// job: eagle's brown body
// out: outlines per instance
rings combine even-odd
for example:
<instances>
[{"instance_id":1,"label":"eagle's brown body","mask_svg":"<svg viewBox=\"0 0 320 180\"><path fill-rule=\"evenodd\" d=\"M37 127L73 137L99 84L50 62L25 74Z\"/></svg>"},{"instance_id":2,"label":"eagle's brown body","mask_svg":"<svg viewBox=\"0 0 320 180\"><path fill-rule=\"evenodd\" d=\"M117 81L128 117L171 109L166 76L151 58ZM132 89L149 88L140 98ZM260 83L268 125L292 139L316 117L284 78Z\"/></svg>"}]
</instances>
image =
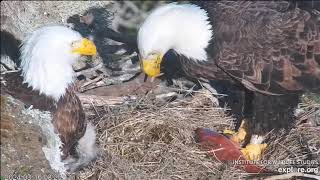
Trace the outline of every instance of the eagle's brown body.
<instances>
[{"instance_id":1,"label":"eagle's brown body","mask_svg":"<svg viewBox=\"0 0 320 180\"><path fill-rule=\"evenodd\" d=\"M294 3L262 1L248 2L205 2L194 2L207 11L212 25L214 34L206 53L210 54L209 62L203 63L196 63L188 65L189 60L184 63L188 73L192 76L196 76L209 79L218 78L224 79L230 77L241 82L248 89L266 94L285 94L308 90L313 91L320 90L320 2L312 1L301 3L296 7ZM223 71L226 76L222 76L216 71Z\"/></svg>"},{"instance_id":2,"label":"eagle's brown body","mask_svg":"<svg viewBox=\"0 0 320 180\"><path fill-rule=\"evenodd\" d=\"M188 76L199 78L209 81L218 79L231 81L244 87L246 91L246 105L244 113L251 116L254 132L258 134L263 134L275 128L289 127L293 116L293 111L298 102L299 94L307 91L316 92L320 92L320 2L316 1L285 2L257 1L246 1L195 1L194 3L207 11L210 23L213 30L213 37L210 42L210 44L206 50L209 56L208 61L204 62L196 62L182 57L181 60L182 67Z\"/></svg>"},{"instance_id":3,"label":"eagle's brown body","mask_svg":"<svg viewBox=\"0 0 320 180\"><path fill-rule=\"evenodd\" d=\"M66 158L69 154L74 155L74 149L77 144L79 140L84 134L86 130L87 124L85 120L85 114L82 108L81 102L75 93L75 86L71 86L66 90L66 94L57 102L57 106L54 112L53 117L53 124L57 132L58 133L63 144L63 154L62 159Z\"/></svg>"}]
</instances>

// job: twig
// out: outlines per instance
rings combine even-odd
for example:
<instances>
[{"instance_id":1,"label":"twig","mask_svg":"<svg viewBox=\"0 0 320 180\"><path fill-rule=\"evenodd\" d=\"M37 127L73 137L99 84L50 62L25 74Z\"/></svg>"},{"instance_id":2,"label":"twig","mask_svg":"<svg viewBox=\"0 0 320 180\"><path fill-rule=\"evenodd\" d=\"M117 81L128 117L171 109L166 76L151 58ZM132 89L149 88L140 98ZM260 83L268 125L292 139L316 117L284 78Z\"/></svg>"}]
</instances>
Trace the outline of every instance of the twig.
<instances>
[{"instance_id":1,"label":"twig","mask_svg":"<svg viewBox=\"0 0 320 180\"><path fill-rule=\"evenodd\" d=\"M83 75L89 73L90 73L101 68L103 68L104 64L103 63L99 63L98 65L88 69L80 71L75 73L77 77L78 76Z\"/></svg>"},{"instance_id":2,"label":"twig","mask_svg":"<svg viewBox=\"0 0 320 180\"><path fill-rule=\"evenodd\" d=\"M177 93L175 92L171 92L167 93L158 95L156 95L156 99L163 99L171 97L177 96Z\"/></svg>"},{"instance_id":3,"label":"twig","mask_svg":"<svg viewBox=\"0 0 320 180\"><path fill-rule=\"evenodd\" d=\"M93 103L91 99L91 104L94 110L98 116L101 121L101 117L99 113L96 108L96 107Z\"/></svg>"},{"instance_id":4,"label":"twig","mask_svg":"<svg viewBox=\"0 0 320 180\"><path fill-rule=\"evenodd\" d=\"M216 91L210 84L204 82L200 82L200 85L204 88L208 90L212 95L217 96L223 96L221 97L226 96L228 95L224 94L221 94Z\"/></svg>"},{"instance_id":5,"label":"twig","mask_svg":"<svg viewBox=\"0 0 320 180\"><path fill-rule=\"evenodd\" d=\"M126 102L132 101L133 100L137 98L134 96L125 96L121 97L109 96L101 96L84 94L78 93L77 95L84 106L92 105L92 104L96 106L113 106L122 104Z\"/></svg>"},{"instance_id":6,"label":"twig","mask_svg":"<svg viewBox=\"0 0 320 180\"><path fill-rule=\"evenodd\" d=\"M81 87L81 89L93 83L95 83L103 79L103 75L99 75L99 76L92 80L90 80L84 83Z\"/></svg>"},{"instance_id":7,"label":"twig","mask_svg":"<svg viewBox=\"0 0 320 180\"><path fill-rule=\"evenodd\" d=\"M102 81L97 82L95 85L94 85L84 88L80 88L80 90L79 90L81 93L84 92L94 89L100 87L106 86L106 84Z\"/></svg>"},{"instance_id":8,"label":"twig","mask_svg":"<svg viewBox=\"0 0 320 180\"><path fill-rule=\"evenodd\" d=\"M15 72L18 72L22 69L18 68L20 69L13 70L9 70L1 73L1 75L2 75Z\"/></svg>"},{"instance_id":9,"label":"twig","mask_svg":"<svg viewBox=\"0 0 320 180\"><path fill-rule=\"evenodd\" d=\"M10 67L5 64L6 63L1 62L1 65L8 71L12 70Z\"/></svg>"}]
</instances>

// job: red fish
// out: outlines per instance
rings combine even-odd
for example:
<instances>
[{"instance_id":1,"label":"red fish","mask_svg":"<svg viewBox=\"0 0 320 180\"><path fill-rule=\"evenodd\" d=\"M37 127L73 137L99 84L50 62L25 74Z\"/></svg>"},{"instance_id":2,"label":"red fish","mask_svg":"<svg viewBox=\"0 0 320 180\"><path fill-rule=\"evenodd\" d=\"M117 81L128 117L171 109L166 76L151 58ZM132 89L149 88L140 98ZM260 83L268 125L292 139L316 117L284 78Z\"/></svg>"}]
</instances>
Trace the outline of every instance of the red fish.
<instances>
[{"instance_id":1,"label":"red fish","mask_svg":"<svg viewBox=\"0 0 320 180\"><path fill-rule=\"evenodd\" d=\"M240 146L223 135L206 128L199 128L195 130L196 136L196 142L200 143L202 149L206 151L208 151L209 154L214 156L218 161L225 163L232 164L236 167L244 169L246 172L251 173L264 173L273 172L264 168L253 164L245 158L240 150Z\"/></svg>"}]
</instances>

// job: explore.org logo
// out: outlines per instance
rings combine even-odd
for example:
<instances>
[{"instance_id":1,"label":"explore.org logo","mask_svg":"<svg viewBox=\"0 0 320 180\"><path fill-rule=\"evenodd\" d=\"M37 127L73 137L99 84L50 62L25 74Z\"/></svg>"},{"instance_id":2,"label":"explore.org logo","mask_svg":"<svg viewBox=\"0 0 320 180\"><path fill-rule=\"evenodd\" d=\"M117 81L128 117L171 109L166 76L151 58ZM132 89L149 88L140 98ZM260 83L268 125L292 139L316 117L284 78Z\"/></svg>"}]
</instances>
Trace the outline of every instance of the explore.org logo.
<instances>
[{"instance_id":1,"label":"explore.org logo","mask_svg":"<svg viewBox=\"0 0 320 180\"><path fill-rule=\"evenodd\" d=\"M319 174L319 169L320 163L316 160L293 160L287 159L289 160L262 160L258 161L242 160L233 160L231 163L235 165L255 165L269 169L271 169L280 173L296 173L294 172L301 173Z\"/></svg>"},{"instance_id":2,"label":"explore.org logo","mask_svg":"<svg viewBox=\"0 0 320 180\"><path fill-rule=\"evenodd\" d=\"M283 168L281 167L276 170L280 173L291 173L296 172L301 173L305 173L318 174L319 172L319 167L295 167L297 168L293 167L285 167Z\"/></svg>"}]
</instances>

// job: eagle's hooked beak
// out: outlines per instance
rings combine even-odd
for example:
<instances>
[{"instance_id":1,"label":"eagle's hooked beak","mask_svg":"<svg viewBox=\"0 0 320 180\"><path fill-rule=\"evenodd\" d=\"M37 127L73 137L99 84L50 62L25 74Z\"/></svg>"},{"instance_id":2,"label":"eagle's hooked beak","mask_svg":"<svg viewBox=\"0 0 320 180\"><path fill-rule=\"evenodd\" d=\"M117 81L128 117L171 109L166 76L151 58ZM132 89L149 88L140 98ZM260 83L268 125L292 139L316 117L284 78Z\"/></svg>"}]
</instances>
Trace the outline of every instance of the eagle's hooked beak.
<instances>
[{"instance_id":1,"label":"eagle's hooked beak","mask_svg":"<svg viewBox=\"0 0 320 180\"><path fill-rule=\"evenodd\" d=\"M160 54L156 54L151 57L152 58L146 59L142 59L142 66L144 73L148 75L148 76L153 78L157 77L161 75L160 72L160 67L163 57L164 56Z\"/></svg>"},{"instance_id":2,"label":"eagle's hooked beak","mask_svg":"<svg viewBox=\"0 0 320 180\"><path fill-rule=\"evenodd\" d=\"M84 38L80 41L77 41L72 43L72 49L73 47L72 51L73 53L77 53L81 55L96 55L97 52L95 44L93 42L86 38Z\"/></svg>"}]
</instances>

